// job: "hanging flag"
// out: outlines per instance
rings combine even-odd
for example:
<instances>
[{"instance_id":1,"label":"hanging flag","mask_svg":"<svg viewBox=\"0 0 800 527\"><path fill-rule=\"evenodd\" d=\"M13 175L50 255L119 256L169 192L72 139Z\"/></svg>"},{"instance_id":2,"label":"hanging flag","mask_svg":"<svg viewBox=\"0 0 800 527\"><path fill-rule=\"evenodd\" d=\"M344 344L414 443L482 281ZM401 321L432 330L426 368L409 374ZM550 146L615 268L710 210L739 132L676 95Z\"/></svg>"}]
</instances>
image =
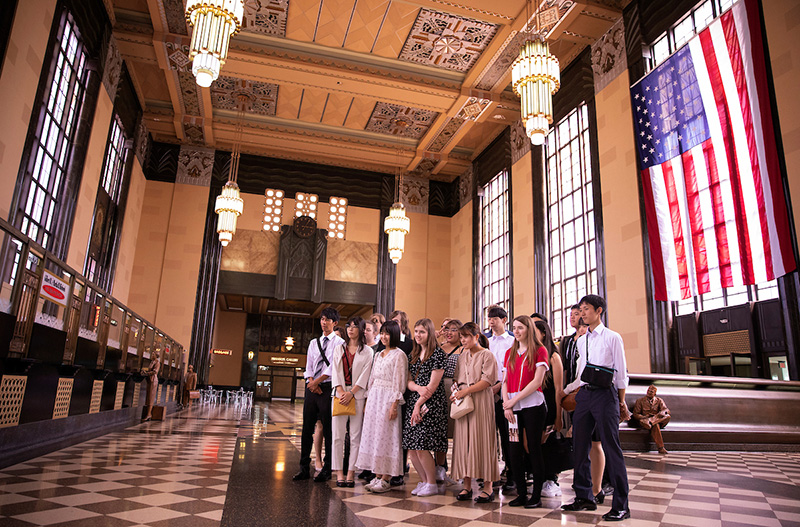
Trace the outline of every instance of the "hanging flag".
<instances>
[{"instance_id":1,"label":"hanging flag","mask_svg":"<svg viewBox=\"0 0 800 527\"><path fill-rule=\"evenodd\" d=\"M636 143L643 185L655 298L659 300L678 300L728 287L765 283L796 269L787 210L776 147L756 1L741 0L631 88Z\"/></svg>"}]
</instances>

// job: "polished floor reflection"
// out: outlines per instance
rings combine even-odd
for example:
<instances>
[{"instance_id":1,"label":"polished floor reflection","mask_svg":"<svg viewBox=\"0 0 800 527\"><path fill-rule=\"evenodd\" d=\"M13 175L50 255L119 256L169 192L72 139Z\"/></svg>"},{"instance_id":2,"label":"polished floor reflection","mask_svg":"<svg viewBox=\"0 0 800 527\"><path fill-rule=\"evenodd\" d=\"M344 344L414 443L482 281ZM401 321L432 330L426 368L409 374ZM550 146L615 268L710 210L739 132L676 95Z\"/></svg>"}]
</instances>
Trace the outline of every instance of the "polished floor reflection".
<instances>
[{"instance_id":1,"label":"polished floor reflection","mask_svg":"<svg viewBox=\"0 0 800 527\"><path fill-rule=\"evenodd\" d=\"M405 485L380 496L366 493L360 483L354 489L338 488L332 483L293 482L290 477L297 470L301 405L278 402L241 409L233 406L201 406L168 417L164 422L145 423L0 470L0 526L58 525L63 526L221 526L228 527L271 526L336 526L399 527L404 525L441 527L503 525L543 527L598 524L609 506L600 506L597 512L562 514L558 505L572 499L571 474L561 475L562 497L545 499L543 509L522 510L505 505L513 496L501 496L490 505L455 501L458 485L440 488L440 495L420 499L409 494L418 481L413 469ZM618 525L655 527L686 526L800 526L800 453L675 452L665 456L640 453L626 453L631 488L630 501L634 517Z\"/></svg>"}]
</instances>

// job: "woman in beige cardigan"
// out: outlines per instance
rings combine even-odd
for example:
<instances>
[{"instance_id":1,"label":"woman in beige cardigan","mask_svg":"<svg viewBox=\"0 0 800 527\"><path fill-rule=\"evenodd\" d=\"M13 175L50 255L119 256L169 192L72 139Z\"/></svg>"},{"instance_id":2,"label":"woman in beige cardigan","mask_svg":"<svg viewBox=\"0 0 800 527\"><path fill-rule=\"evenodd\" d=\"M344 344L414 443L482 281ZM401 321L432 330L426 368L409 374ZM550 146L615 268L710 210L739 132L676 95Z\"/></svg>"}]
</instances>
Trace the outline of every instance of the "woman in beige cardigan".
<instances>
[{"instance_id":1,"label":"woman in beige cardigan","mask_svg":"<svg viewBox=\"0 0 800 527\"><path fill-rule=\"evenodd\" d=\"M355 415L341 415L332 417L332 438L333 442L332 469L337 472L337 487L354 487L355 462L358 458L367 388L372 368L373 351L366 341L365 331L366 322L360 317L354 317L347 321L345 344L335 348L332 361L332 395L343 405L347 405L355 398ZM343 468L344 444L348 420L349 422L350 445L349 464L346 480Z\"/></svg>"}]
</instances>

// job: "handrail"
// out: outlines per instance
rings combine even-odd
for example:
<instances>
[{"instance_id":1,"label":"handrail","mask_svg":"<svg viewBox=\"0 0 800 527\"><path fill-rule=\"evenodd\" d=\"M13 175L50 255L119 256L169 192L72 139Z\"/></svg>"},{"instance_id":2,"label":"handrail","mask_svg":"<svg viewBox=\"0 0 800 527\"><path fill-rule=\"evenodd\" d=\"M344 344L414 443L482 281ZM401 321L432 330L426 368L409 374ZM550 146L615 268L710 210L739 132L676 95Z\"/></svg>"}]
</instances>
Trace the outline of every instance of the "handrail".
<instances>
[{"instance_id":1,"label":"handrail","mask_svg":"<svg viewBox=\"0 0 800 527\"><path fill-rule=\"evenodd\" d=\"M630 380L635 381L660 381L687 382L703 384L723 384L734 385L763 386L779 388L795 388L800 389L800 381L776 381L771 379L767 379L743 377L726 377L701 375L669 374L653 373L649 374L635 373L629 373Z\"/></svg>"}]
</instances>

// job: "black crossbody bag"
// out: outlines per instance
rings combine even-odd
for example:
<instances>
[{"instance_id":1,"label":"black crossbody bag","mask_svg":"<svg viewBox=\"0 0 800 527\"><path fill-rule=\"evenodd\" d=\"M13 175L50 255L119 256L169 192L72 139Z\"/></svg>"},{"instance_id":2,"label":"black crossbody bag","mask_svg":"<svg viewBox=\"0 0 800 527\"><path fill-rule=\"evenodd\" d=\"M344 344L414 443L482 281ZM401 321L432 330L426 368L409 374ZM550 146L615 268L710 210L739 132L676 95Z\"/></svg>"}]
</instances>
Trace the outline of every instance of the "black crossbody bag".
<instances>
[{"instance_id":1,"label":"black crossbody bag","mask_svg":"<svg viewBox=\"0 0 800 527\"><path fill-rule=\"evenodd\" d=\"M588 337L587 335L586 348L587 362L580 379L587 384L601 388L608 388L612 386L613 381L614 369L602 366L594 365L589 362L588 343Z\"/></svg>"}]
</instances>

